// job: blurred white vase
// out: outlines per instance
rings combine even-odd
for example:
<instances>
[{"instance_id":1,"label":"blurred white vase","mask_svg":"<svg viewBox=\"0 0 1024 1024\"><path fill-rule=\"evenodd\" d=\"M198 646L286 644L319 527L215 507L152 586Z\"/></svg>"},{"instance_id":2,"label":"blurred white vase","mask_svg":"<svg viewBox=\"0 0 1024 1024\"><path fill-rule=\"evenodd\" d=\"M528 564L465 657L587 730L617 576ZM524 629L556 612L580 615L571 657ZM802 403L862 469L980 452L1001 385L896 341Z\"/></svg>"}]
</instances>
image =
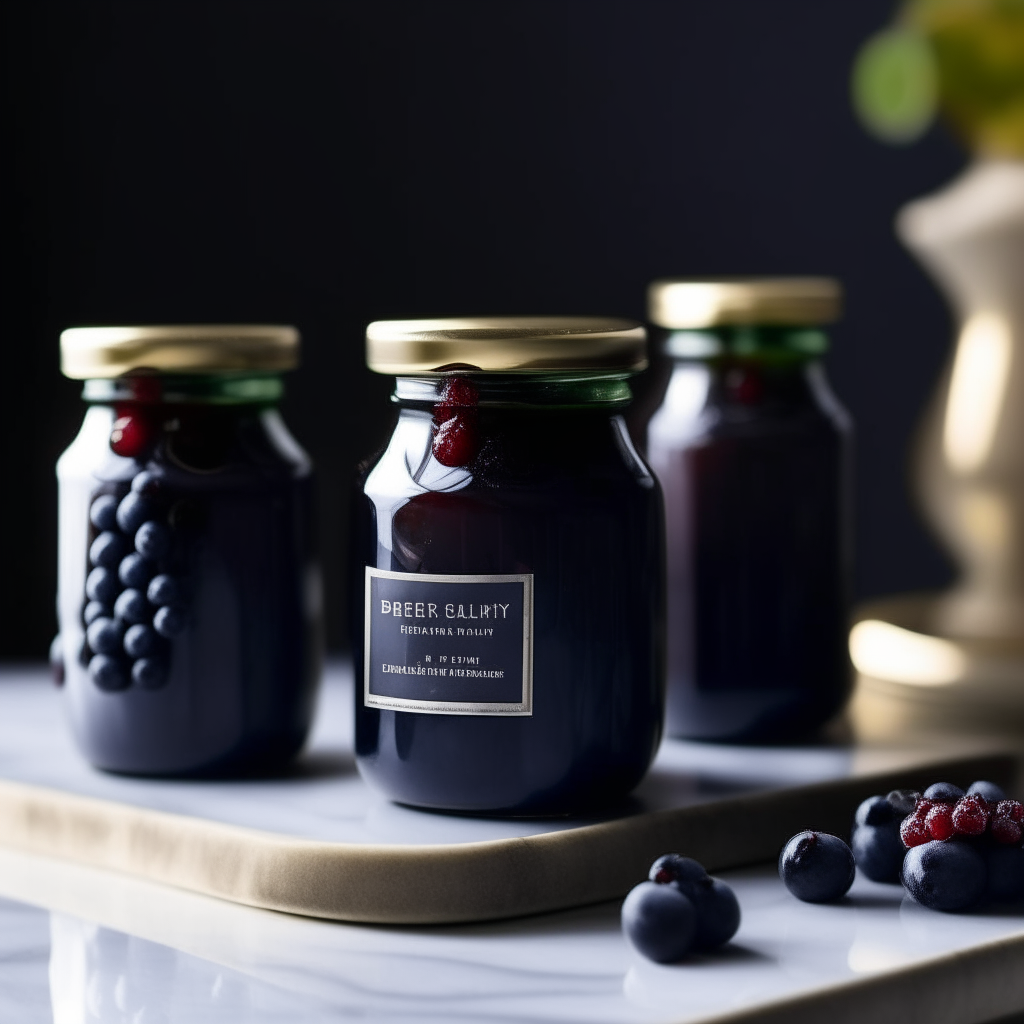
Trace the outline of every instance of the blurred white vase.
<instances>
[{"instance_id":1,"label":"blurred white vase","mask_svg":"<svg viewBox=\"0 0 1024 1024\"><path fill-rule=\"evenodd\" d=\"M962 573L959 583L933 608L935 631L954 637L1024 638L1024 161L979 161L942 192L906 205L897 220L899 235L940 284L959 320L959 335L953 356L923 421L915 461L917 491L925 513L957 561Z\"/></svg>"},{"instance_id":2,"label":"blurred white vase","mask_svg":"<svg viewBox=\"0 0 1024 1024\"><path fill-rule=\"evenodd\" d=\"M904 206L897 219L898 234L941 286L958 320L958 337L949 363L923 419L914 452L914 485L925 514L961 570L955 586L940 595L905 595L865 605L851 635L851 655L860 675L851 713L859 735L894 738L918 727L926 731L1024 732L1024 160L980 160L943 190Z\"/></svg>"}]
</instances>

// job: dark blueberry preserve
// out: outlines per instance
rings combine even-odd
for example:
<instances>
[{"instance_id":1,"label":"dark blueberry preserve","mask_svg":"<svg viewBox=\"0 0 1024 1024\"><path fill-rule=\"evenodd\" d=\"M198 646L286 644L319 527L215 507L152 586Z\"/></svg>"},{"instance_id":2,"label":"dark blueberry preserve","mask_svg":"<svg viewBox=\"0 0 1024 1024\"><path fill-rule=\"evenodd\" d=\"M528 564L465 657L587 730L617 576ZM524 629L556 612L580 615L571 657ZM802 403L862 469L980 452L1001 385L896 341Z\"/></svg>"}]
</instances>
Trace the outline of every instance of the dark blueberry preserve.
<instances>
[{"instance_id":1,"label":"dark blueberry preserve","mask_svg":"<svg viewBox=\"0 0 1024 1024\"><path fill-rule=\"evenodd\" d=\"M357 494L354 541L355 590L356 740L359 769L371 785L397 801L424 807L470 812L561 813L622 798L642 779L660 739L663 708L663 562L661 500L656 483L631 444L620 413L629 400L627 377L642 359L643 331L629 321L500 320L373 324L368 332L369 364L380 372L397 372L398 421L387 448L363 474ZM414 332L430 354L400 351Z\"/></svg>"},{"instance_id":2,"label":"dark blueberry preserve","mask_svg":"<svg viewBox=\"0 0 1024 1024\"><path fill-rule=\"evenodd\" d=\"M65 374L86 379L84 396L90 404L81 432L57 464L60 492L59 612L67 697L74 734L85 756L97 767L128 773L170 775L266 770L289 761L303 745L311 722L319 671L318 576L312 550L310 464L276 412L282 385L276 371L295 364L297 335L287 328L243 328L133 329L68 331L62 338ZM127 357L115 347L127 333L142 350ZM107 355L117 376L104 377L96 355Z\"/></svg>"},{"instance_id":3,"label":"dark blueberry preserve","mask_svg":"<svg viewBox=\"0 0 1024 1024\"><path fill-rule=\"evenodd\" d=\"M722 307L673 305L688 297L675 281L652 286L652 319L669 327L697 322L698 326L664 331L657 340L661 357L671 363L661 407L653 414L646 432L647 457L663 488L666 516L668 582L668 732L681 737L736 741L774 741L800 736L819 726L842 706L850 689L846 641L850 576L850 429L848 417L829 388L819 357L828 344L825 335L812 324L829 318L838 302L838 290L829 281L701 283L698 288L718 288ZM730 288L746 302L730 307Z\"/></svg>"}]
</instances>

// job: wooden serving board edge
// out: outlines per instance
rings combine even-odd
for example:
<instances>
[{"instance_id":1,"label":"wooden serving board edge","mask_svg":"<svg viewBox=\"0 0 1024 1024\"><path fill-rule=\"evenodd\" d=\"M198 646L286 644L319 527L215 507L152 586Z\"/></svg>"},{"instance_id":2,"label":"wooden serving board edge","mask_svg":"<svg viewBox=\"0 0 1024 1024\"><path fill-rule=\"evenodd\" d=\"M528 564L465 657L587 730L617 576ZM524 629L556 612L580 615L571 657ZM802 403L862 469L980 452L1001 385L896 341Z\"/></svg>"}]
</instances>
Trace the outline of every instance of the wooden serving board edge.
<instances>
[{"instance_id":1,"label":"wooden serving board edge","mask_svg":"<svg viewBox=\"0 0 1024 1024\"><path fill-rule=\"evenodd\" d=\"M899 787L923 788L939 777L963 785L978 777L1001 782L1011 779L1016 759L1003 753L935 760L912 768L752 794L526 837L460 844L404 846L320 842L97 799L0 779L0 845L119 872L255 907L329 919L380 924L438 924L500 919L573 907L621 897L646 874L651 861L668 850L688 854L713 872L774 859L791 834L809 828L846 835L855 806L867 796Z\"/></svg>"}]
</instances>

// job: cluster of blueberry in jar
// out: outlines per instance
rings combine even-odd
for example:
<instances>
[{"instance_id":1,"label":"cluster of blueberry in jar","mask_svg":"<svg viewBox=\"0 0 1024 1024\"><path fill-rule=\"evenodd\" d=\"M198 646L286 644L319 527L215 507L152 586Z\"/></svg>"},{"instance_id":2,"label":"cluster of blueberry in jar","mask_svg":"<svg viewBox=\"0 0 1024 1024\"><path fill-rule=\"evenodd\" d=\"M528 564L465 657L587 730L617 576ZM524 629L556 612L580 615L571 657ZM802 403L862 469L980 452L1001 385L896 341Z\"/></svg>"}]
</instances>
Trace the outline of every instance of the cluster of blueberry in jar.
<instances>
[{"instance_id":1,"label":"cluster of blueberry in jar","mask_svg":"<svg viewBox=\"0 0 1024 1024\"><path fill-rule=\"evenodd\" d=\"M92 500L89 519L95 532L89 548L90 569L86 582L86 601L82 615L87 637L81 657L95 686L106 691L119 691L132 685L151 690L161 688L167 682L170 656L169 641L185 628L183 589L178 578L169 572L174 541L158 480L147 470L136 474L126 495L102 494Z\"/></svg>"},{"instance_id":2,"label":"cluster of blueberry in jar","mask_svg":"<svg viewBox=\"0 0 1024 1024\"><path fill-rule=\"evenodd\" d=\"M644 956L659 963L673 963L693 952L705 952L723 945L735 935L740 923L740 908L733 890L725 883L710 876L696 860L675 854L667 854L658 858L651 867L648 880L634 887L626 898L621 912L623 930L632 945Z\"/></svg>"}]
</instances>

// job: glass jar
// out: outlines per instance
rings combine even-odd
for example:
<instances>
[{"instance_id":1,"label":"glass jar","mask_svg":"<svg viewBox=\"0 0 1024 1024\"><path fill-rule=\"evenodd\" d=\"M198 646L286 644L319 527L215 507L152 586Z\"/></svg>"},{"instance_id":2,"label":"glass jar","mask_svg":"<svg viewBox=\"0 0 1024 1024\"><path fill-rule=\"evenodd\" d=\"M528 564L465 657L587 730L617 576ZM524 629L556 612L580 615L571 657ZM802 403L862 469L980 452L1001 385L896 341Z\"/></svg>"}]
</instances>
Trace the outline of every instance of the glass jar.
<instances>
[{"instance_id":1,"label":"glass jar","mask_svg":"<svg viewBox=\"0 0 1024 1024\"><path fill-rule=\"evenodd\" d=\"M435 809L513 814L562 813L624 797L643 777L660 740L663 712L663 534L659 488L630 441L620 412L630 401L628 378L644 366L644 329L630 321L572 318L497 318L373 323L367 330L368 364L377 372L396 375L397 421L387 448L363 474L356 501L353 565L355 569L356 746L358 767L370 785L396 801Z\"/></svg>"},{"instance_id":2,"label":"glass jar","mask_svg":"<svg viewBox=\"0 0 1024 1024\"><path fill-rule=\"evenodd\" d=\"M668 733L679 737L732 741L772 741L797 737L818 727L844 704L850 684L846 637L851 574L851 428L849 418L830 388L820 359L829 343L820 325L837 317L841 295L837 283L823 279L764 279L760 280L654 282L649 292L650 320L660 328L656 357L670 364L663 399L646 428L646 455L663 488L666 518L668 581Z\"/></svg>"},{"instance_id":3,"label":"glass jar","mask_svg":"<svg viewBox=\"0 0 1024 1024\"><path fill-rule=\"evenodd\" d=\"M266 326L128 327L65 330L61 339L63 373L85 381L83 397L89 405L80 433L59 460L59 618L67 701L73 733L85 757L97 767L125 773L176 775L264 770L285 763L302 747L310 727L319 675L320 616L318 572L312 551L311 464L280 418L281 372L297 364L298 336L294 328Z\"/></svg>"}]
</instances>

